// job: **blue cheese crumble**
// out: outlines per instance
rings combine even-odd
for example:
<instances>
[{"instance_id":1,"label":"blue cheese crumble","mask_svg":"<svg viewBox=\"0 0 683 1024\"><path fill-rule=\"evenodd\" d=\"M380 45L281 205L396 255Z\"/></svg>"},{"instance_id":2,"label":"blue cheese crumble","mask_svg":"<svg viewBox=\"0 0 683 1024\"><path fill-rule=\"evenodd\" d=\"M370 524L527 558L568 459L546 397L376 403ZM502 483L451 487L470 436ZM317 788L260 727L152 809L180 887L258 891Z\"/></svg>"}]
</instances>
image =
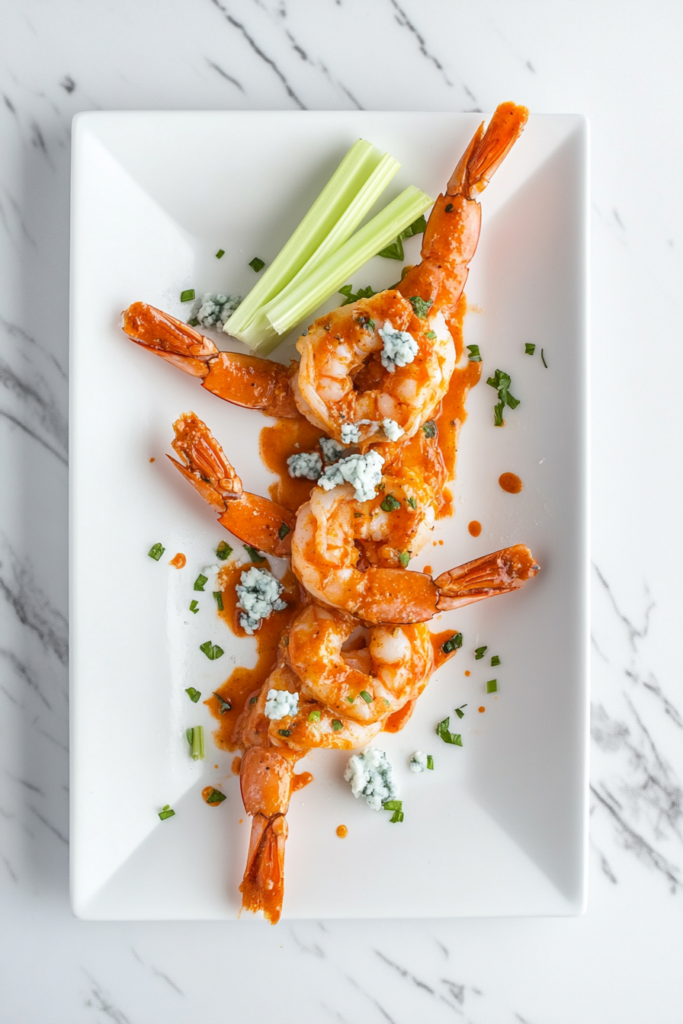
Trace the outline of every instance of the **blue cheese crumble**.
<instances>
[{"instance_id":1,"label":"blue cheese crumble","mask_svg":"<svg viewBox=\"0 0 683 1024\"><path fill-rule=\"evenodd\" d=\"M367 419L363 419L355 423L346 423L341 425L341 432L342 442L347 445L357 443L360 439L360 427L364 425L374 425L374 421Z\"/></svg>"},{"instance_id":2,"label":"blue cheese crumble","mask_svg":"<svg viewBox=\"0 0 683 1024\"><path fill-rule=\"evenodd\" d=\"M354 797L364 796L368 805L374 810L381 810L384 802L397 796L398 790L394 779L392 766L383 750L376 748L368 748L363 753L351 755L344 773L344 780L349 782Z\"/></svg>"},{"instance_id":3,"label":"blue cheese crumble","mask_svg":"<svg viewBox=\"0 0 683 1024\"><path fill-rule=\"evenodd\" d=\"M242 628L251 636L259 628L263 620L271 615L273 611L283 610L287 607L286 602L280 599L280 595L284 589L283 585L269 572L256 567L252 567L241 574L240 583L235 587L239 598L237 606L245 613L240 616L239 622Z\"/></svg>"},{"instance_id":4,"label":"blue cheese crumble","mask_svg":"<svg viewBox=\"0 0 683 1024\"><path fill-rule=\"evenodd\" d=\"M347 482L355 486L355 498L359 501L369 500L375 496L377 487L381 482L384 459L376 450L372 450L365 455L355 454L341 460L332 466L327 467L318 482L319 486L328 491Z\"/></svg>"},{"instance_id":5,"label":"blue cheese crumble","mask_svg":"<svg viewBox=\"0 0 683 1024\"><path fill-rule=\"evenodd\" d=\"M403 428L402 429L394 419L386 418L381 421L384 432L388 439L393 442L397 441L405 432Z\"/></svg>"},{"instance_id":6,"label":"blue cheese crumble","mask_svg":"<svg viewBox=\"0 0 683 1024\"><path fill-rule=\"evenodd\" d=\"M202 296L199 308L194 316L202 327L222 329L229 318L242 301L242 296L233 296L217 293L207 293Z\"/></svg>"},{"instance_id":7,"label":"blue cheese crumble","mask_svg":"<svg viewBox=\"0 0 683 1024\"><path fill-rule=\"evenodd\" d=\"M383 342L383 349L380 356L382 365L390 372L394 372L396 366L403 367L412 362L416 357L418 350L417 341L407 332L394 329L391 323L387 320L379 332Z\"/></svg>"},{"instance_id":8,"label":"blue cheese crumble","mask_svg":"<svg viewBox=\"0 0 683 1024\"><path fill-rule=\"evenodd\" d=\"M427 755L420 751L416 751L410 756L409 763L410 772L421 773L427 769Z\"/></svg>"},{"instance_id":9,"label":"blue cheese crumble","mask_svg":"<svg viewBox=\"0 0 683 1024\"><path fill-rule=\"evenodd\" d=\"M264 713L267 718L278 721L288 716L294 715L298 712L299 694L296 692L292 692L272 688L268 692L264 708Z\"/></svg>"},{"instance_id":10,"label":"blue cheese crumble","mask_svg":"<svg viewBox=\"0 0 683 1024\"><path fill-rule=\"evenodd\" d=\"M311 480L317 480L322 472L322 461L320 455L314 452L303 452L294 454L287 459L288 471L290 476L294 478L305 478Z\"/></svg>"},{"instance_id":11,"label":"blue cheese crumble","mask_svg":"<svg viewBox=\"0 0 683 1024\"><path fill-rule=\"evenodd\" d=\"M326 463L331 463L337 461L342 455L345 450L344 446L338 443L335 439L329 438L320 438L319 443Z\"/></svg>"}]
</instances>

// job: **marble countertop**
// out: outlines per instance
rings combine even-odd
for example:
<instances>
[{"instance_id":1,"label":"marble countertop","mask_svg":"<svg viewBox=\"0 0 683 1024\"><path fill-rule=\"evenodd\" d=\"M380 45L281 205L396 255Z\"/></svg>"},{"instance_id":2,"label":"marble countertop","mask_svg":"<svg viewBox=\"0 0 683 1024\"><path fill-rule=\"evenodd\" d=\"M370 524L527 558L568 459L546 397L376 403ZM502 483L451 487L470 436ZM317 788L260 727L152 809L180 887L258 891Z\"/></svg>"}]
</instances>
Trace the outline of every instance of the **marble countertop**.
<instances>
[{"instance_id":1,"label":"marble countertop","mask_svg":"<svg viewBox=\"0 0 683 1024\"><path fill-rule=\"evenodd\" d=\"M670 451L680 433L682 216L683 144L680 136L682 7L675 4L559 2L408 0L102 0L4 3L0 74L0 252L0 480L0 884L3 912L0 1000L2 1024L70 1024L217 1021L405 1022L462 1020L478 1024L666 1024L680 1021L683 987L680 960L683 890L683 693L680 669L680 600L673 556L680 549L680 490ZM592 458L593 636L590 890L584 918L377 922L285 922L275 930L258 923L88 923L72 918L68 900L67 381L70 125L76 111L96 109L300 109L491 110L503 98L527 104L535 112L584 112L592 124ZM210 154L211 139L193 140L199 161Z\"/></svg>"}]
</instances>

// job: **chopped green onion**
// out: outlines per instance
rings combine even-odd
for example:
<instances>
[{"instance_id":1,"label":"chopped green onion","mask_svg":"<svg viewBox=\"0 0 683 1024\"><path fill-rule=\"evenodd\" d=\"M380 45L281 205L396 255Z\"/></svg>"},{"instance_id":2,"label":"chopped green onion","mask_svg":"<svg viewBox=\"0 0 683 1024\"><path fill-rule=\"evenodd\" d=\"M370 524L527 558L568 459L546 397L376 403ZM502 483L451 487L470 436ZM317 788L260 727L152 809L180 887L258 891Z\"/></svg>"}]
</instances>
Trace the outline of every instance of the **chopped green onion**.
<instances>
[{"instance_id":1,"label":"chopped green onion","mask_svg":"<svg viewBox=\"0 0 683 1024\"><path fill-rule=\"evenodd\" d=\"M464 717L464 713L461 709L467 706L467 704L464 704L454 710L459 719L461 719Z\"/></svg>"},{"instance_id":2,"label":"chopped green onion","mask_svg":"<svg viewBox=\"0 0 683 1024\"><path fill-rule=\"evenodd\" d=\"M418 296L412 296L409 300L414 310L416 316L421 319L424 319L427 315L433 303L433 300L425 300Z\"/></svg>"},{"instance_id":3,"label":"chopped green onion","mask_svg":"<svg viewBox=\"0 0 683 1024\"><path fill-rule=\"evenodd\" d=\"M245 549L254 563L258 564L262 563L266 561L265 556L261 555L255 548L248 544L243 544Z\"/></svg>"},{"instance_id":4,"label":"chopped green onion","mask_svg":"<svg viewBox=\"0 0 683 1024\"><path fill-rule=\"evenodd\" d=\"M157 561L159 561L165 550L161 543L155 543L152 547L148 553L148 556Z\"/></svg>"},{"instance_id":5,"label":"chopped green onion","mask_svg":"<svg viewBox=\"0 0 683 1024\"><path fill-rule=\"evenodd\" d=\"M206 802L209 804L218 804L222 802L226 799L226 795L212 786L210 793L206 796Z\"/></svg>"},{"instance_id":6,"label":"chopped green onion","mask_svg":"<svg viewBox=\"0 0 683 1024\"><path fill-rule=\"evenodd\" d=\"M289 737L291 734L291 730L289 729L278 729L278 734L284 737Z\"/></svg>"},{"instance_id":7,"label":"chopped green onion","mask_svg":"<svg viewBox=\"0 0 683 1024\"><path fill-rule=\"evenodd\" d=\"M404 818L404 813L400 810L396 810L390 819L390 823L403 822Z\"/></svg>"},{"instance_id":8,"label":"chopped green onion","mask_svg":"<svg viewBox=\"0 0 683 1024\"><path fill-rule=\"evenodd\" d=\"M434 761L432 755L428 755L427 758L427 769L430 770L434 770Z\"/></svg>"},{"instance_id":9,"label":"chopped green onion","mask_svg":"<svg viewBox=\"0 0 683 1024\"><path fill-rule=\"evenodd\" d=\"M355 700L355 697L353 696L347 696L346 699L350 704L353 704Z\"/></svg>"},{"instance_id":10,"label":"chopped green onion","mask_svg":"<svg viewBox=\"0 0 683 1024\"><path fill-rule=\"evenodd\" d=\"M231 710L232 710L232 704L230 700L224 698L218 693L214 691L212 696L216 697L219 703L219 714L222 715Z\"/></svg>"},{"instance_id":11,"label":"chopped green onion","mask_svg":"<svg viewBox=\"0 0 683 1024\"><path fill-rule=\"evenodd\" d=\"M409 564L410 560L410 551L404 551L399 553L399 561L402 567L407 568Z\"/></svg>"},{"instance_id":12,"label":"chopped green onion","mask_svg":"<svg viewBox=\"0 0 683 1024\"><path fill-rule=\"evenodd\" d=\"M388 800L383 803L383 809L388 810L396 811L396 810L400 811L402 808L402 801L398 800Z\"/></svg>"},{"instance_id":13,"label":"chopped green onion","mask_svg":"<svg viewBox=\"0 0 683 1024\"><path fill-rule=\"evenodd\" d=\"M534 343L525 343L525 354L534 355L536 346Z\"/></svg>"},{"instance_id":14,"label":"chopped green onion","mask_svg":"<svg viewBox=\"0 0 683 1024\"><path fill-rule=\"evenodd\" d=\"M461 735L450 732L449 728L450 722L450 717L448 717L436 725L436 734L446 743L453 745L463 746Z\"/></svg>"},{"instance_id":15,"label":"chopped green onion","mask_svg":"<svg viewBox=\"0 0 683 1024\"><path fill-rule=\"evenodd\" d=\"M227 542L223 540L218 545L216 549L216 556L222 560L226 560L231 554L233 549Z\"/></svg>"},{"instance_id":16,"label":"chopped green onion","mask_svg":"<svg viewBox=\"0 0 683 1024\"><path fill-rule=\"evenodd\" d=\"M486 645L475 649L475 660L480 660L483 658L486 651L488 649Z\"/></svg>"},{"instance_id":17,"label":"chopped green onion","mask_svg":"<svg viewBox=\"0 0 683 1024\"><path fill-rule=\"evenodd\" d=\"M423 424L422 428L424 433L427 438L432 438L436 437L437 431L436 423L432 420L428 420Z\"/></svg>"},{"instance_id":18,"label":"chopped green onion","mask_svg":"<svg viewBox=\"0 0 683 1024\"><path fill-rule=\"evenodd\" d=\"M308 718L308 722L319 722L321 718L321 712L318 710L314 710L309 713Z\"/></svg>"},{"instance_id":19,"label":"chopped green onion","mask_svg":"<svg viewBox=\"0 0 683 1024\"><path fill-rule=\"evenodd\" d=\"M345 301L340 305L344 306L355 302L362 298L369 298L377 294L370 286L363 288L359 288L357 292L353 293L351 283L338 289L339 294L345 296Z\"/></svg>"},{"instance_id":20,"label":"chopped green onion","mask_svg":"<svg viewBox=\"0 0 683 1024\"><path fill-rule=\"evenodd\" d=\"M195 581L193 589L196 591L204 591L204 586L207 581L208 583L208 578L202 574L200 574Z\"/></svg>"},{"instance_id":21,"label":"chopped green onion","mask_svg":"<svg viewBox=\"0 0 683 1024\"><path fill-rule=\"evenodd\" d=\"M165 805L162 810L157 814L162 821L175 815L175 811L171 809L169 805Z\"/></svg>"},{"instance_id":22,"label":"chopped green onion","mask_svg":"<svg viewBox=\"0 0 683 1024\"><path fill-rule=\"evenodd\" d=\"M543 347L541 350L541 356L543 364L545 368L548 368L548 364L546 362Z\"/></svg>"},{"instance_id":23,"label":"chopped green onion","mask_svg":"<svg viewBox=\"0 0 683 1024\"><path fill-rule=\"evenodd\" d=\"M193 760L197 760L204 759L205 754L204 743L204 735L203 726L200 725L186 730L187 739L190 746L190 753Z\"/></svg>"},{"instance_id":24,"label":"chopped green onion","mask_svg":"<svg viewBox=\"0 0 683 1024\"><path fill-rule=\"evenodd\" d=\"M223 601L223 596L221 591L216 592L212 592L217 605L218 610L222 611L224 610Z\"/></svg>"},{"instance_id":25,"label":"chopped green onion","mask_svg":"<svg viewBox=\"0 0 683 1024\"><path fill-rule=\"evenodd\" d=\"M219 645L212 645L210 641L208 641L200 645L199 649L206 655L209 660L216 660L223 656L224 651Z\"/></svg>"},{"instance_id":26,"label":"chopped green onion","mask_svg":"<svg viewBox=\"0 0 683 1024\"><path fill-rule=\"evenodd\" d=\"M225 251L221 247L216 253L215 255L217 259L221 259L225 253Z\"/></svg>"},{"instance_id":27,"label":"chopped green onion","mask_svg":"<svg viewBox=\"0 0 683 1024\"><path fill-rule=\"evenodd\" d=\"M407 498L407 502L415 511L417 508L417 503L415 498L411 496Z\"/></svg>"},{"instance_id":28,"label":"chopped green onion","mask_svg":"<svg viewBox=\"0 0 683 1024\"><path fill-rule=\"evenodd\" d=\"M260 272L265 265L265 261L264 261L258 257L254 257L248 264L255 272Z\"/></svg>"},{"instance_id":29,"label":"chopped green onion","mask_svg":"<svg viewBox=\"0 0 683 1024\"><path fill-rule=\"evenodd\" d=\"M430 340L435 340L437 336L435 331L431 330L425 332L425 336Z\"/></svg>"},{"instance_id":30,"label":"chopped green onion","mask_svg":"<svg viewBox=\"0 0 683 1024\"><path fill-rule=\"evenodd\" d=\"M449 654L455 650L462 647L463 640L462 633L456 633L444 643L441 645L441 649L445 654Z\"/></svg>"},{"instance_id":31,"label":"chopped green onion","mask_svg":"<svg viewBox=\"0 0 683 1024\"><path fill-rule=\"evenodd\" d=\"M197 613L199 609L199 605L197 600L193 599L190 604L189 609L192 613L196 614Z\"/></svg>"},{"instance_id":32,"label":"chopped green onion","mask_svg":"<svg viewBox=\"0 0 683 1024\"><path fill-rule=\"evenodd\" d=\"M494 679L487 682L487 693L495 693L498 689L497 681L498 680Z\"/></svg>"},{"instance_id":33,"label":"chopped green onion","mask_svg":"<svg viewBox=\"0 0 683 1024\"><path fill-rule=\"evenodd\" d=\"M360 695L367 704L371 703L373 701L373 697L365 690L360 691Z\"/></svg>"},{"instance_id":34,"label":"chopped green onion","mask_svg":"<svg viewBox=\"0 0 683 1024\"><path fill-rule=\"evenodd\" d=\"M466 346L469 354L468 359L472 362L481 362L481 356L479 346L475 344Z\"/></svg>"},{"instance_id":35,"label":"chopped green onion","mask_svg":"<svg viewBox=\"0 0 683 1024\"><path fill-rule=\"evenodd\" d=\"M497 666L501 664L500 659L500 657L496 655L491 658L491 663L490 661L491 666Z\"/></svg>"},{"instance_id":36,"label":"chopped green onion","mask_svg":"<svg viewBox=\"0 0 683 1024\"><path fill-rule=\"evenodd\" d=\"M339 731L343 728L343 724L341 721L337 720L332 720L331 724L333 729L335 732Z\"/></svg>"},{"instance_id":37,"label":"chopped green onion","mask_svg":"<svg viewBox=\"0 0 683 1024\"><path fill-rule=\"evenodd\" d=\"M190 699L193 703L197 703L201 696L201 692L197 690L193 687L188 687L185 691L188 695Z\"/></svg>"},{"instance_id":38,"label":"chopped green onion","mask_svg":"<svg viewBox=\"0 0 683 1024\"><path fill-rule=\"evenodd\" d=\"M186 289L181 292L180 299L181 302L186 302L191 301L195 299L195 289Z\"/></svg>"},{"instance_id":39,"label":"chopped green onion","mask_svg":"<svg viewBox=\"0 0 683 1024\"><path fill-rule=\"evenodd\" d=\"M188 325L195 327L199 325L199 320L195 317L194 317L187 321Z\"/></svg>"},{"instance_id":40,"label":"chopped green onion","mask_svg":"<svg viewBox=\"0 0 683 1024\"><path fill-rule=\"evenodd\" d=\"M401 508L401 503L390 492L379 505L381 509L386 512L396 511Z\"/></svg>"},{"instance_id":41,"label":"chopped green onion","mask_svg":"<svg viewBox=\"0 0 683 1024\"><path fill-rule=\"evenodd\" d=\"M291 532L291 529L283 521L278 531L278 535L281 540L283 540L287 534Z\"/></svg>"}]
</instances>

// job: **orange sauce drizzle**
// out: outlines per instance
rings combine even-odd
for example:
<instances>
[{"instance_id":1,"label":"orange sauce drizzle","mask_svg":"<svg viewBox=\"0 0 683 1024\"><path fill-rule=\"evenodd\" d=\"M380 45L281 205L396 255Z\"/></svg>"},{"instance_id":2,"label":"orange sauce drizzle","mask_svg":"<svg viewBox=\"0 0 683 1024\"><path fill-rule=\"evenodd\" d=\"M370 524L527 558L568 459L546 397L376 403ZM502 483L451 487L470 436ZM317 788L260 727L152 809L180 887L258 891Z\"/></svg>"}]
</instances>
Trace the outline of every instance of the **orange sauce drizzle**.
<instances>
[{"instance_id":1,"label":"orange sauce drizzle","mask_svg":"<svg viewBox=\"0 0 683 1024\"><path fill-rule=\"evenodd\" d=\"M465 672L464 673L466 677L469 677L471 674L470 670L465 670Z\"/></svg>"},{"instance_id":2,"label":"orange sauce drizzle","mask_svg":"<svg viewBox=\"0 0 683 1024\"><path fill-rule=\"evenodd\" d=\"M294 774L292 778L292 793L296 792L308 785L314 780L314 776L309 772L305 771L298 774Z\"/></svg>"},{"instance_id":3,"label":"orange sauce drizzle","mask_svg":"<svg viewBox=\"0 0 683 1024\"><path fill-rule=\"evenodd\" d=\"M150 463L154 463L155 461L155 457L150 457L149 460Z\"/></svg>"},{"instance_id":4,"label":"orange sauce drizzle","mask_svg":"<svg viewBox=\"0 0 683 1024\"><path fill-rule=\"evenodd\" d=\"M336 831L336 835L340 838L346 838L348 834L348 827L342 824L337 827Z\"/></svg>"},{"instance_id":5,"label":"orange sauce drizzle","mask_svg":"<svg viewBox=\"0 0 683 1024\"><path fill-rule=\"evenodd\" d=\"M233 775L239 775L241 767L241 763L242 759L240 756L235 756L232 761L231 768Z\"/></svg>"},{"instance_id":6,"label":"orange sauce drizzle","mask_svg":"<svg viewBox=\"0 0 683 1024\"><path fill-rule=\"evenodd\" d=\"M476 537L480 536L482 529L481 522L474 520L468 524L468 530L472 537Z\"/></svg>"},{"instance_id":7,"label":"orange sauce drizzle","mask_svg":"<svg viewBox=\"0 0 683 1024\"><path fill-rule=\"evenodd\" d=\"M278 480L269 486L269 495L275 502L295 512L306 501L315 482L304 478L295 479L289 476L287 458L297 453L317 450L318 439L326 434L303 418L297 419L277 419L274 425L262 428L259 441L261 458L267 467L278 476Z\"/></svg>"},{"instance_id":8,"label":"orange sauce drizzle","mask_svg":"<svg viewBox=\"0 0 683 1024\"><path fill-rule=\"evenodd\" d=\"M453 652L445 653L442 649L442 645L456 634L457 630L451 628L440 632L431 634L431 638L434 654L434 670L436 671L439 667L452 658L457 651L457 647Z\"/></svg>"},{"instance_id":9,"label":"orange sauce drizzle","mask_svg":"<svg viewBox=\"0 0 683 1024\"><path fill-rule=\"evenodd\" d=\"M186 564L186 557L183 553L179 552L170 560L169 564L174 567L178 569L183 568Z\"/></svg>"},{"instance_id":10,"label":"orange sauce drizzle","mask_svg":"<svg viewBox=\"0 0 683 1024\"><path fill-rule=\"evenodd\" d=\"M211 786L203 787L202 793L202 797L206 803L213 807L218 807L224 801L219 801L215 803L209 803L209 798L213 791L214 791L215 787Z\"/></svg>"},{"instance_id":11,"label":"orange sauce drizzle","mask_svg":"<svg viewBox=\"0 0 683 1024\"><path fill-rule=\"evenodd\" d=\"M484 706L480 706L478 709L479 713L483 713L486 710Z\"/></svg>"},{"instance_id":12,"label":"orange sauce drizzle","mask_svg":"<svg viewBox=\"0 0 683 1024\"><path fill-rule=\"evenodd\" d=\"M523 488L522 480L515 474L510 472L506 472L501 474L498 481L501 488L507 493L516 494L521 492Z\"/></svg>"},{"instance_id":13,"label":"orange sauce drizzle","mask_svg":"<svg viewBox=\"0 0 683 1024\"><path fill-rule=\"evenodd\" d=\"M432 573L432 566L430 565L425 565L423 569L423 572L429 575L433 574Z\"/></svg>"}]
</instances>

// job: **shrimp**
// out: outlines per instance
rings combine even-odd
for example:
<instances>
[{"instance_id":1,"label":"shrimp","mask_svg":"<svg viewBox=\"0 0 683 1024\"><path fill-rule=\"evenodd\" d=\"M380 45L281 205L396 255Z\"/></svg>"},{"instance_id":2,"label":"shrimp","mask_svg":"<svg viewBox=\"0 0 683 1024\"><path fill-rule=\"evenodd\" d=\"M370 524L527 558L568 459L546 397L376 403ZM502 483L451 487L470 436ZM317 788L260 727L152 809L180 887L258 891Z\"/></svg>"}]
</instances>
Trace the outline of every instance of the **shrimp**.
<instances>
[{"instance_id":1,"label":"shrimp","mask_svg":"<svg viewBox=\"0 0 683 1024\"><path fill-rule=\"evenodd\" d=\"M482 212L477 199L523 130L529 111L507 102L497 108L486 130L480 125L429 216L419 264L408 271L396 287L345 306L316 320L296 343L302 360L287 367L274 361L219 351L213 343L189 326L139 301L123 313L123 329L134 341L191 374L200 377L205 388L225 400L275 416L304 416L339 442L382 440L388 432L412 437L433 412L446 393L457 357L450 328L479 239Z\"/></svg>"}]
</instances>

